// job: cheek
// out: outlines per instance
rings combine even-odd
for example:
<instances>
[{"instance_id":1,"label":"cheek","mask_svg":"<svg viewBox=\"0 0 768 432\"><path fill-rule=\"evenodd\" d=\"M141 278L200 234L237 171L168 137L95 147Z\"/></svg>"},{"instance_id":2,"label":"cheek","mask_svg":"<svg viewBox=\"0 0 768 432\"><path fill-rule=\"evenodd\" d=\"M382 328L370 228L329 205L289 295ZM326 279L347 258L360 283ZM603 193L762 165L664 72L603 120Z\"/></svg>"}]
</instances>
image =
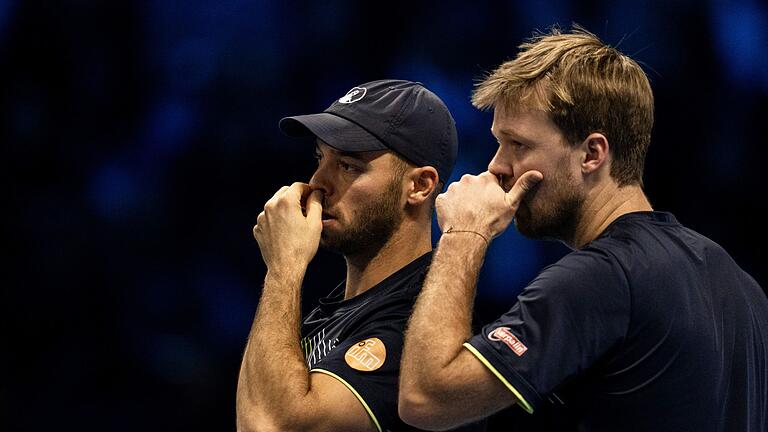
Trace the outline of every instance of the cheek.
<instances>
[{"instance_id":1,"label":"cheek","mask_svg":"<svg viewBox=\"0 0 768 432\"><path fill-rule=\"evenodd\" d=\"M556 174L544 174L544 179L535 190L527 196L526 202L533 210L545 208L558 199L562 186L560 179ZM536 168L528 168L532 170Z\"/></svg>"},{"instance_id":2,"label":"cheek","mask_svg":"<svg viewBox=\"0 0 768 432\"><path fill-rule=\"evenodd\" d=\"M373 195L363 193L359 188L349 187L340 198L340 199L334 206L338 214L338 218L346 222L353 220L360 211L361 206L368 200L376 197Z\"/></svg>"}]
</instances>

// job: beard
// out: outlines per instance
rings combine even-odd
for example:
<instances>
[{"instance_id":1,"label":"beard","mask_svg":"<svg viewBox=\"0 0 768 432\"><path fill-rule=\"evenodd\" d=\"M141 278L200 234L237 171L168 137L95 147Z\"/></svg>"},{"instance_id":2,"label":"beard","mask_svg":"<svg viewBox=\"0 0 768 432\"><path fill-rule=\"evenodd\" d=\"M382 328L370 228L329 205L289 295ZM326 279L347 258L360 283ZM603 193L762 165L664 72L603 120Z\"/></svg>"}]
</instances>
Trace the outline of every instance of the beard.
<instances>
[{"instance_id":1,"label":"beard","mask_svg":"<svg viewBox=\"0 0 768 432\"><path fill-rule=\"evenodd\" d=\"M400 205L401 191L400 187L401 179L393 179L386 187L380 199L372 199L364 206L353 213L347 227L337 232L322 231L320 245L327 249L345 256L373 256L383 247L402 222L404 215Z\"/></svg>"},{"instance_id":2,"label":"beard","mask_svg":"<svg viewBox=\"0 0 768 432\"><path fill-rule=\"evenodd\" d=\"M515 224L519 232L526 237L534 239L551 239L569 242L573 237L581 215L581 209L586 197L586 193L576 186L576 182L567 176L566 166L558 169L546 186L555 196L550 199L541 198L537 200L536 195L541 192L541 187L531 192L521 203L515 216Z\"/></svg>"}]
</instances>

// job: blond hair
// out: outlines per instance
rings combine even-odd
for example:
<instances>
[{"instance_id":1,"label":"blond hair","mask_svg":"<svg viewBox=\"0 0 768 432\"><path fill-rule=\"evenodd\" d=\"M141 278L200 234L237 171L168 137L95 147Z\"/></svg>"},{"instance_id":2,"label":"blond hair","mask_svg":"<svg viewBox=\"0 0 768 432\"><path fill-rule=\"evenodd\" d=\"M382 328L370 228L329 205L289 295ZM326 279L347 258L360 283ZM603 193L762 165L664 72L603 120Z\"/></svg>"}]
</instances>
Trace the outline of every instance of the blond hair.
<instances>
[{"instance_id":1,"label":"blond hair","mask_svg":"<svg viewBox=\"0 0 768 432\"><path fill-rule=\"evenodd\" d=\"M472 96L472 104L479 109L493 109L499 104L511 109L537 109L545 111L573 146L581 142L591 133L598 132L606 136L612 156L611 175L619 185L642 184L642 174L653 123L653 95L647 76L636 62L616 49L605 44L593 34L575 25L571 33L563 33L557 28L551 29L549 33L536 35L521 45L517 57L503 64L477 84Z\"/></svg>"}]
</instances>

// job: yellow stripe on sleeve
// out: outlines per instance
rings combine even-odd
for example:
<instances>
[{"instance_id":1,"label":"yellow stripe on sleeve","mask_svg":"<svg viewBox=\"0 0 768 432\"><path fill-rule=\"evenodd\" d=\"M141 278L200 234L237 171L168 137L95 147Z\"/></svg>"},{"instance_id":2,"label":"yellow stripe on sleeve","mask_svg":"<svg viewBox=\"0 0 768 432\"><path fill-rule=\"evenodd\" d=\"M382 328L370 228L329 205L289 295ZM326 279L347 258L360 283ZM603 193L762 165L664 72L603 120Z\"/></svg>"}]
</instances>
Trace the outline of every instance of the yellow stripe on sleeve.
<instances>
[{"instance_id":1,"label":"yellow stripe on sleeve","mask_svg":"<svg viewBox=\"0 0 768 432\"><path fill-rule=\"evenodd\" d=\"M463 346L467 349L481 361L518 399L518 405L531 415L534 411L532 407L525 399L489 361L474 347L468 343L464 343Z\"/></svg>"},{"instance_id":2,"label":"yellow stripe on sleeve","mask_svg":"<svg viewBox=\"0 0 768 432\"><path fill-rule=\"evenodd\" d=\"M347 387L357 398L361 403L373 421L378 431L382 432L382 429L376 417L366 402L358 392L347 382L342 378L332 372L323 369L315 368L309 372L317 372L325 374L335 378Z\"/></svg>"}]
</instances>

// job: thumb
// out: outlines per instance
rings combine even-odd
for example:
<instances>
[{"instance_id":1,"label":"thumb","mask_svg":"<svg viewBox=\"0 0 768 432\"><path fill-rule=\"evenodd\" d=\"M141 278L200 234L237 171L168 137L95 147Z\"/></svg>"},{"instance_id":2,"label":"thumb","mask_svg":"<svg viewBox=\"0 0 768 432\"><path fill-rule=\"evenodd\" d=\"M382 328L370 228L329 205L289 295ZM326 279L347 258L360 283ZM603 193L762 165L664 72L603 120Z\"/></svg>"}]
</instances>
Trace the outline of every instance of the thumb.
<instances>
[{"instance_id":1,"label":"thumb","mask_svg":"<svg viewBox=\"0 0 768 432\"><path fill-rule=\"evenodd\" d=\"M520 176L511 189L506 195L506 200L510 207L514 208L516 210L527 193L533 189L543 178L543 174L538 171L532 170L526 172Z\"/></svg>"},{"instance_id":2,"label":"thumb","mask_svg":"<svg viewBox=\"0 0 768 432\"><path fill-rule=\"evenodd\" d=\"M313 190L307 199L306 206L306 216L308 220L321 220L322 214L322 204L323 192L320 190Z\"/></svg>"}]
</instances>

